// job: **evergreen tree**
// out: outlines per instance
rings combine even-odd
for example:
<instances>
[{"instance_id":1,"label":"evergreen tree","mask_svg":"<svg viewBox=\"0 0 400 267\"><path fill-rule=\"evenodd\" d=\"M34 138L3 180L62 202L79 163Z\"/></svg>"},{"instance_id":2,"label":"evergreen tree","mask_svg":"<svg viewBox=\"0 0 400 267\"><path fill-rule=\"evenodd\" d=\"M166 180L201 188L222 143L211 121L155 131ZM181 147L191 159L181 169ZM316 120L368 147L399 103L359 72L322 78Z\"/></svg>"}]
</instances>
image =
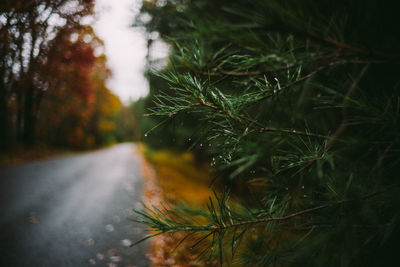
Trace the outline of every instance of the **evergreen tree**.
<instances>
[{"instance_id":1,"label":"evergreen tree","mask_svg":"<svg viewBox=\"0 0 400 267\"><path fill-rule=\"evenodd\" d=\"M395 251L399 232L400 198L398 177L400 164L399 124L400 120L399 70L400 56L399 46L400 24L396 23L396 10L391 2L361 1L256 0L252 1L175 1L145 1L141 11L152 15L152 19L142 24L150 31L158 31L172 46L169 66L157 74L169 83L170 89L162 91L155 99L156 105L150 109L153 115L171 117L181 114L189 118L196 116L203 118L205 137L214 168L214 177L226 185L224 192L211 199L207 208L196 210L183 205L161 209L147 207L138 212L142 217L141 222L157 232L153 235L183 231L198 240L194 245L202 256L217 260L222 264L232 262L245 266L287 266L392 266L399 261Z\"/></svg>"}]
</instances>

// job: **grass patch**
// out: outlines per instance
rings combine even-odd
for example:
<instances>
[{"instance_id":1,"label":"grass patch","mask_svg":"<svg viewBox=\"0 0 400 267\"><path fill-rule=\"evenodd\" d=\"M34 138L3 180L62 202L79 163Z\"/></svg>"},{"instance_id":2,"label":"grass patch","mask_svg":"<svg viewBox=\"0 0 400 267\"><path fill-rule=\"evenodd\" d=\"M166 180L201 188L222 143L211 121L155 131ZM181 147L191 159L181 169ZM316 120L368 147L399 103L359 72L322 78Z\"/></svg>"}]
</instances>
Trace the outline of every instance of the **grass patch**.
<instances>
[{"instance_id":1,"label":"grass patch","mask_svg":"<svg viewBox=\"0 0 400 267\"><path fill-rule=\"evenodd\" d=\"M178 201L188 203L204 204L208 201L208 197L212 195L212 191L209 187L210 180L208 163L201 163L197 162L192 154L188 152L182 153L164 150L158 151L153 151L146 149L144 154L146 158L152 165L155 169L157 176L157 180L164 193L162 197L169 202L176 202Z\"/></svg>"}]
</instances>

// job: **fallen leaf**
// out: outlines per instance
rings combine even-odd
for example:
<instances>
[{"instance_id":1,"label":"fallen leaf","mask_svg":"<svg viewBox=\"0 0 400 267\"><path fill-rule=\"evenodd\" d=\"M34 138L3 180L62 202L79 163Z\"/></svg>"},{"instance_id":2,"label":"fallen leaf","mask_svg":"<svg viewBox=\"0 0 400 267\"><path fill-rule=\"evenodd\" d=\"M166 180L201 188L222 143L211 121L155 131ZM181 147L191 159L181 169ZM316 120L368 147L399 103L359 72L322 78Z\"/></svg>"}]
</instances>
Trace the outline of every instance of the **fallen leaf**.
<instances>
[{"instance_id":1,"label":"fallen leaf","mask_svg":"<svg viewBox=\"0 0 400 267\"><path fill-rule=\"evenodd\" d=\"M28 218L28 222L32 224L37 224L39 222L38 219L36 215L36 213L32 212L31 212L29 217Z\"/></svg>"},{"instance_id":2,"label":"fallen leaf","mask_svg":"<svg viewBox=\"0 0 400 267\"><path fill-rule=\"evenodd\" d=\"M100 260L104 260L105 257L104 254L100 253L97 253L96 257Z\"/></svg>"},{"instance_id":3,"label":"fallen leaf","mask_svg":"<svg viewBox=\"0 0 400 267\"><path fill-rule=\"evenodd\" d=\"M120 256L112 256L110 257L111 261L115 262L119 262L122 261L122 257Z\"/></svg>"},{"instance_id":4,"label":"fallen leaf","mask_svg":"<svg viewBox=\"0 0 400 267\"><path fill-rule=\"evenodd\" d=\"M91 239L86 240L86 244L89 246L93 246L95 244L94 240L90 238Z\"/></svg>"},{"instance_id":5,"label":"fallen leaf","mask_svg":"<svg viewBox=\"0 0 400 267\"><path fill-rule=\"evenodd\" d=\"M113 225L109 224L105 226L106 231L110 232L114 231L114 229Z\"/></svg>"},{"instance_id":6,"label":"fallen leaf","mask_svg":"<svg viewBox=\"0 0 400 267\"><path fill-rule=\"evenodd\" d=\"M115 255L116 255L116 250L112 248L111 247L108 251L108 254L112 256Z\"/></svg>"}]
</instances>

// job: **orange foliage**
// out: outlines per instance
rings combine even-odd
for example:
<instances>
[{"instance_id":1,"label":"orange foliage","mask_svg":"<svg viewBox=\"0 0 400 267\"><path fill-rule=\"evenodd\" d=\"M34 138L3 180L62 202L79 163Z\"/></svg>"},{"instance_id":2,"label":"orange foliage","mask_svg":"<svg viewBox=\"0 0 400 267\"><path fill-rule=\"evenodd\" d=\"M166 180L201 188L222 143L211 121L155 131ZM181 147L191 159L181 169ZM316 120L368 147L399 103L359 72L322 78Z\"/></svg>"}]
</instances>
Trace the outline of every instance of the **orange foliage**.
<instances>
[{"instance_id":1,"label":"orange foliage","mask_svg":"<svg viewBox=\"0 0 400 267\"><path fill-rule=\"evenodd\" d=\"M106 79L110 76L110 72L106 65L105 55L95 56L95 47L101 45L101 41L95 36L91 28L88 27L65 36L61 36L55 49L52 53L48 65L50 66L48 74L53 82L52 90L48 92L42 103L42 113L39 122L39 135L52 144L72 147L80 149L94 147L112 142L112 134L115 129L113 118L122 107L120 100L105 85ZM87 42L83 39L88 35L92 35L91 42ZM71 34L78 34L77 40L71 40Z\"/></svg>"}]
</instances>

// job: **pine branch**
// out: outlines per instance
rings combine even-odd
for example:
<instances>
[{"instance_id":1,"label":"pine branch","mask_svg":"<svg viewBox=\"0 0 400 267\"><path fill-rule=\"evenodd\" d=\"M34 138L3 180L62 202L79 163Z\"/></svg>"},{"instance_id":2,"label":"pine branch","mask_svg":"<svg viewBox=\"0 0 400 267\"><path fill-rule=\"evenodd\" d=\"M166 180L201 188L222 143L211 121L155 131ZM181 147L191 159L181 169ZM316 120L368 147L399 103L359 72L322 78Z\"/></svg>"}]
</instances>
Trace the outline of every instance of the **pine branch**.
<instances>
[{"instance_id":1,"label":"pine branch","mask_svg":"<svg viewBox=\"0 0 400 267\"><path fill-rule=\"evenodd\" d=\"M233 222L234 217L225 222L221 216L226 213L226 205L219 205L220 215L217 215L217 211L214 206L212 200L210 200L209 212L214 219L214 223L206 225L192 225L182 224L175 220L171 219L169 215L174 214L174 212L167 210L163 211L157 210L153 211L149 210L154 215L141 211L133 210L147 220L142 221L138 220L137 222L145 224L158 231L164 233L181 231L184 232L212 232L219 232L231 229L235 229L246 226L247 227L262 224L266 224L270 222L277 222L286 221L299 216L311 213L335 206L347 203L367 200L376 196L383 194L400 186L399 184L395 184L380 191L376 191L357 198L346 199L298 211L284 216L250 220L246 221ZM230 218L225 215L225 219ZM313 226L317 227L318 225Z\"/></svg>"},{"instance_id":2,"label":"pine branch","mask_svg":"<svg viewBox=\"0 0 400 267\"><path fill-rule=\"evenodd\" d=\"M397 139L393 141L386 147L384 151L380 156L378 159L378 160L371 170L370 174L377 170L382 164L382 163L388 152L389 152L393 145L394 145L400 140L398 137Z\"/></svg>"},{"instance_id":3,"label":"pine branch","mask_svg":"<svg viewBox=\"0 0 400 267\"><path fill-rule=\"evenodd\" d=\"M146 212L142 223L161 233L181 231L194 238L194 247L202 248L199 257L209 254L212 259L226 260L228 248L245 266L312 265L315 261L322 265L339 265L348 259L348 264L362 266L369 262L369 255L373 254L380 261L388 255L385 250L394 244L393 234L398 228L398 188L396 180L399 172L399 140L398 136L400 107L398 75L396 71L399 63L397 42L392 37L397 30L393 30L395 19L389 20L386 7L371 1L362 6L355 2L347 5L310 2L256 0L250 4L239 1L225 1L217 4L231 8L216 11L212 2L200 0L194 6L190 1L185 5L188 22L170 31L176 44L172 49L172 66L177 68L163 75L171 91L163 91L152 111L156 115L173 116L179 113L185 117L181 125L189 123L193 129L199 118L208 127L201 132L210 144L210 152L203 147L199 153L209 153L211 164L222 184L230 185L239 204L227 200L224 195L198 211L179 207ZM163 88L158 79L150 88ZM170 10L152 6L157 12ZM196 142L191 142L191 147L196 152ZM183 139L187 136L173 133ZM366 19L366 15L377 14ZM253 230L249 236L247 230Z\"/></svg>"},{"instance_id":4,"label":"pine branch","mask_svg":"<svg viewBox=\"0 0 400 267\"><path fill-rule=\"evenodd\" d=\"M315 40L321 41L338 48L339 49L343 50L347 50L354 53L366 55L372 54L370 52L364 48L355 47L345 43L340 42L337 40L331 39L306 30L302 29L299 27L292 24L288 24L288 26L294 30L294 31L309 37Z\"/></svg>"},{"instance_id":5,"label":"pine branch","mask_svg":"<svg viewBox=\"0 0 400 267\"><path fill-rule=\"evenodd\" d=\"M274 132L287 134L292 135L304 136L313 137L324 138L328 138L328 136L307 132L294 130L288 130L275 128L266 126L259 122L249 117L243 115L237 114L233 114L219 107L205 102L204 99L200 99L200 105L218 111L222 111L232 119L237 122L246 126L248 126L252 127L255 131L264 132ZM244 123L244 121L247 122L247 123ZM246 124L250 123L250 125Z\"/></svg>"},{"instance_id":6,"label":"pine branch","mask_svg":"<svg viewBox=\"0 0 400 267\"><path fill-rule=\"evenodd\" d=\"M359 83L363 77L367 72L369 68L370 64L366 64L360 72L359 74L348 89L346 94L344 97L342 105L343 106L342 110L343 118L341 123L334 133L329 138L329 140L326 145L326 149L330 147L333 143L334 141L338 139L338 138L346 128L348 118L347 117L347 109L348 101L357 88Z\"/></svg>"}]
</instances>

